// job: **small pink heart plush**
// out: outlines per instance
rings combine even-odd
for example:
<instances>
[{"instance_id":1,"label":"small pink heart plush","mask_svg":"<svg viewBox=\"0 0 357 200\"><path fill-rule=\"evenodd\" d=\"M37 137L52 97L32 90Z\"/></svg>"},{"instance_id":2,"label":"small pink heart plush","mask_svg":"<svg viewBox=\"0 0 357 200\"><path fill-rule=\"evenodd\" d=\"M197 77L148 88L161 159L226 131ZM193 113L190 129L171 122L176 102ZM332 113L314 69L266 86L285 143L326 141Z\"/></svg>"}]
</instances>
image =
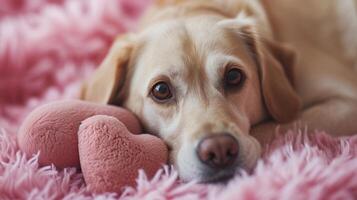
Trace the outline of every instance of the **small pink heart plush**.
<instances>
[{"instance_id":1,"label":"small pink heart plush","mask_svg":"<svg viewBox=\"0 0 357 200\"><path fill-rule=\"evenodd\" d=\"M134 185L139 169L143 169L150 178L161 166L167 162L168 153L167 148L163 141L154 136L144 134L140 136L141 130L139 122L131 112L119 107L106 105L102 105L76 100L56 102L44 105L34 110L25 120L19 130L18 135L18 142L20 149L28 155L32 155L40 151L39 164L44 165L53 164L59 168L70 167L81 167L83 172L84 178L90 189L95 192L118 192L121 187L128 185Z\"/></svg>"},{"instance_id":2,"label":"small pink heart plush","mask_svg":"<svg viewBox=\"0 0 357 200\"><path fill-rule=\"evenodd\" d=\"M94 192L112 192L119 191L122 186L127 185L134 185L139 169L143 169L149 177L152 177L155 173L167 159L167 149L162 140L154 136L146 134L134 135L127 129L125 125L115 118L108 116L98 115L89 118L82 122L78 134L79 152L81 167L85 180L90 190Z\"/></svg>"}]
</instances>

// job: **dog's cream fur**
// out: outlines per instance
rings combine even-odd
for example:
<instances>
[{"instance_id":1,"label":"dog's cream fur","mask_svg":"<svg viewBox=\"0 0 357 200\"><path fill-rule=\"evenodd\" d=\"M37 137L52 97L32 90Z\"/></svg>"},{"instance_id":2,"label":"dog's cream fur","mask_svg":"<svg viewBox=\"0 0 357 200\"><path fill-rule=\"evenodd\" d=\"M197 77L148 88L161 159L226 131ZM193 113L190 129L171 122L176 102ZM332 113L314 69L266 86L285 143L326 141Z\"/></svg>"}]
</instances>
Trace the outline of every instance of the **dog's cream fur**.
<instances>
[{"instance_id":1,"label":"dog's cream fur","mask_svg":"<svg viewBox=\"0 0 357 200\"><path fill-rule=\"evenodd\" d=\"M239 156L239 166L248 170L253 167L260 154L260 144L270 139L278 124L283 131L293 127L297 121L306 124L310 130L323 129L334 135L345 135L357 133L357 73L353 68L356 64L356 36L355 24L348 26L347 19L343 19L341 12L344 6L333 0L206 0L174 0L170 2L158 2L144 18L142 27L138 32L119 37L95 74L84 86L82 98L91 101L122 105L135 113L148 131L156 133L167 142L171 150L171 162L177 166L183 179L191 180L210 181L225 175L225 171L212 173L197 159L195 148L201 139L214 134L229 133L237 139L240 147ZM247 77L243 87L238 90L225 90L222 86L223 76L228 67L240 68ZM171 84L174 97L170 103L156 103L150 96L151 87L159 81L165 81ZM348 16L355 15L356 1L342 0L347 4L355 5ZM341 29L352 32L345 34Z\"/></svg>"}]
</instances>

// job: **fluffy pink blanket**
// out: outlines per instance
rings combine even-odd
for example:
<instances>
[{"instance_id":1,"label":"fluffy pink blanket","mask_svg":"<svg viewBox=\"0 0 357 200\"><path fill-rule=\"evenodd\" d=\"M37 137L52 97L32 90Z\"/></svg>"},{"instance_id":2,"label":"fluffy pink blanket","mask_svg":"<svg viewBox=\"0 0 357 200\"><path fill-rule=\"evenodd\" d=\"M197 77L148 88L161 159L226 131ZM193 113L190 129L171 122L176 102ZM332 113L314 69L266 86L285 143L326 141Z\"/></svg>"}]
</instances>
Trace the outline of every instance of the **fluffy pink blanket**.
<instances>
[{"instance_id":1,"label":"fluffy pink blanket","mask_svg":"<svg viewBox=\"0 0 357 200\"><path fill-rule=\"evenodd\" d=\"M139 174L136 188L123 188L122 194L92 194L87 191L81 174L74 169L56 170L54 166L38 167L37 156L28 159L18 149L15 138L18 126L26 115L35 107L48 101L69 98L76 98L79 82L95 68L106 53L114 37L121 32L134 28L136 20L150 2L143 0L38 0L34 1L22 0L0 0L0 199L164 199L304 199L357 199L357 137L343 138L332 138L321 132L309 135L294 131L275 140L266 151L252 174L244 174L234 179L226 186L213 186L179 182L176 170L165 167L152 180L148 180L143 172Z\"/></svg>"}]
</instances>

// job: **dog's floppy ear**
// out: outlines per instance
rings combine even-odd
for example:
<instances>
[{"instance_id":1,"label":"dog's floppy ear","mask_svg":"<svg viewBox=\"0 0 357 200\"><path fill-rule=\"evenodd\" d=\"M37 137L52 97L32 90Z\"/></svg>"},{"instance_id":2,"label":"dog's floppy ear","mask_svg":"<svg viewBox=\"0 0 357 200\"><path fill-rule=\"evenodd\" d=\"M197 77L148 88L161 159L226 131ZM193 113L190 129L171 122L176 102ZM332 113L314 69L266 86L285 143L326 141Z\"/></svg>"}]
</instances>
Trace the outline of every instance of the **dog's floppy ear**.
<instances>
[{"instance_id":1,"label":"dog's floppy ear","mask_svg":"<svg viewBox=\"0 0 357 200\"><path fill-rule=\"evenodd\" d=\"M294 75L295 53L294 51L278 42L274 42L260 38L255 29L255 20L247 16L242 12L236 19L221 22L222 25L237 32L244 41L248 50L249 50L258 67L261 84L261 89L266 107L271 116L277 121L283 123L291 121L296 117L300 110L301 102L299 97L293 87L294 80L293 79Z\"/></svg>"},{"instance_id":2,"label":"dog's floppy ear","mask_svg":"<svg viewBox=\"0 0 357 200\"><path fill-rule=\"evenodd\" d=\"M301 102L299 97L293 87L294 79L294 72L293 68L295 63L295 53L288 48L278 43L269 41L262 41L260 44L256 42L257 48L256 47L257 55L257 63L259 67L259 71L262 91L266 107L273 118L279 122L288 122L294 119L300 111Z\"/></svg>"},{"instance_id":3,"label":"dog's floppy ear","mask_svg":"<svg viewBox=\"0 0 357 200\"><path fill-rule=\"evenodd\" d=\"M111 48L101 64L96 70L92 76L83 84L81 92L81 99L84 100L99 103L109 104L113 102L124 83L125 75L127 70L127 66L129 62L133 48L132 36L128 35L124 35L118 37Z\"/></svg>"}]
</instances>

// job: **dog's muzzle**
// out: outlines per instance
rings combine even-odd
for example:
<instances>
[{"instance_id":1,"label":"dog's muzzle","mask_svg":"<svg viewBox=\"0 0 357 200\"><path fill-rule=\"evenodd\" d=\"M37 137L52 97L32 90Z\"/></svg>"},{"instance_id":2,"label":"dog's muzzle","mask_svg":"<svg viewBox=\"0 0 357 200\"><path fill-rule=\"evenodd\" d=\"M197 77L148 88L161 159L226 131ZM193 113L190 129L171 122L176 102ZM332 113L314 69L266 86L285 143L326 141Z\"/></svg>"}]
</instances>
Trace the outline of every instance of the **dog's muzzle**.
<instances>
[{"instance_id":1,"label":"dog's muzzle","mask_svg":"<svg viewBox=\"0 0 357 200\"><path fill-rule=\"evenodd\" d=\"M238 142L232 135L227 133L217 134L201 139L196 148L197 157L204 166L207 172L207 180L203 182L220 182L225 181L233 177L237 164L238 157L239 151L239 146Z\"/></svg>"}]
</instances>

